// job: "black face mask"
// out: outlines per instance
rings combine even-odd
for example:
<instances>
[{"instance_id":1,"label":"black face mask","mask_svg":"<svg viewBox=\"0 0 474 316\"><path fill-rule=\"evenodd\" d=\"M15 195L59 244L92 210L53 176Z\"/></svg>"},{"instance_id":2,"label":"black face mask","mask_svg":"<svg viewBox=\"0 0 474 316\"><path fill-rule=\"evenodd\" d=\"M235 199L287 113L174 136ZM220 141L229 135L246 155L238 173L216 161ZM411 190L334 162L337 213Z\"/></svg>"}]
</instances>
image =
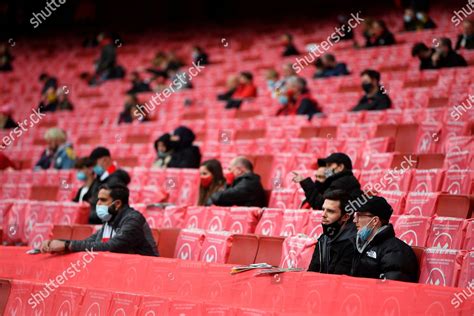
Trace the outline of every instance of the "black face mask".
<instances>
[{"instance_id":1,"label":"black face mask","mask_svg":"<svg viewBox=\"0 0 474 316\"><path fill-rule=\"evenodd\" d=\"M343 224L339 223L340 221L340 219L338 219L338 220L328 225L322 224L323 229L323 233L329 237L331 237L331 238L337 235L339 232Z\"/></svg>"},{"instance_id":2,"label":"black face mask","mask_svg":"<svg viewBox=\"0 0 474 316\"><path fill-rule=\"evenodd\" d=\"M169 144L169 148L172 149L178 149L180 146L180 142L178 141L170 141Z\"/></svg>"},{"instance_id":3,"label":"black face mask","mask_svg":"<svg viewBox=\"0 0 474 316\"><path fill-rule=\"evenodd\" d=\"M365 93L369 93L372 90L373 86L371 83L363 83L362 85L362 89L363 89Z\"/></svg>"}]
</instances>

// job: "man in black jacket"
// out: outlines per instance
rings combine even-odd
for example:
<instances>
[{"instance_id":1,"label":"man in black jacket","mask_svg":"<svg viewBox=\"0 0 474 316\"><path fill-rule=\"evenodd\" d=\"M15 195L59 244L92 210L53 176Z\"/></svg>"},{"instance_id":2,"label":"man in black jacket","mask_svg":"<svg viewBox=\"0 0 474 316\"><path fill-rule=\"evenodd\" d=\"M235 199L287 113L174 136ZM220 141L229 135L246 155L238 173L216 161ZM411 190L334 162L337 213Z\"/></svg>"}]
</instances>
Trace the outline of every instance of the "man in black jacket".
<instances>
[{"instance_id":1,"label":"man in black jacket","mask_svg":"<svg viewBox=\"0 0 474 316\"><path fill-rule=\"evenodd\" d=\"M174 130L171 136L170 146L173 151L171 155L171 159L166 167L171 168L200 168L201 155L199 147L192 144L196 138L194 132L190 129L184 126L180 126Z\"/></svg>"},{"instance_id":2,"label":"man in black jacket","mask_svg":"<svg viewBox=\"0 0 474 316\"><path fill-rule=\"evenodd\" d=\"M359 277L396 280L410 282L417 282L418 278L418 264L416 256L410 246L396 237L393 227L389 222L391 216L393 212L392 208L383 197L373 196L367 202L357 209L354 218L354 222L358 230L356 238L356 254L353 261L351 275Z\"/></svg>"},{"instance_id":3,"label":"man in black jacket","mask_svg":"<svg viewBox=\"0 0 474 316\"><path fill-rule=\"evenodd\" d=\"M386 89L380 85L380 81L381 77L379 72L371 69L365 69L361 74L362 84L362 88L364 91L364 96L360 99L358 103L351 111L372 110L380 110L389 109L391 106L391 100L387 94Z\"/></svg>"},{"instance_id":4,"label":"man in black jacket","mask_svg":"<svg viewBox=\"0 0 474 316\"><path fill-rule=\"evenodd\" d=\"M343 153L333 153L325 159L318 159L318 165L326 167L325 173L326 179L324 182L314 181L309 177L305 179L300 175L296 173L292 181L299 183L305 193L306 200L303 201L303 205L307 203L314 209L319 210L322 208L324 200L323 194L327 191L332 191L338 189L346 191L351 199L356 198L362 194L359 182L352 172L352 163L350 157Z\"/></svg>"},{"instance_id":5,"label":"man in black jacket","mask_svg":"<svg viewBox=\"0 0 474 316\"><path fill-rule=\"evenodd\" d=\"M220 206L252 206L263 207L267 206L265 192L261 183L260 176L254 173L252 163L244 157L237 157L232 160L229 169L229 173L226 174L227 183L226 188L222 191L217 192L212 195L208 204L212 204Z\"/></svg>"},{"instance_id":6,"label":"man in black jacket","mask_svg":"<svg viewBox=\"0 0 474 316\"><path fill-rule=\"evenodd\" d=\"M465 67L469 66L463 56L455 52L452 48L452 41L448 38L440 38L438 47L436 47L435 52L432 57L433 65L437 68Z\"/></svg>"},{"instance_id":7,"label":"man in black jacket","mask_svg":"<svg viewBox=\"0 0 474 316\"><path fill-rule=\"evenodd\" d=\"M110 152L106 147L96 147L91 153L89 157L94 163L93 171L96 175L96 178L90 188L90 198L88 201L91 207L89 219L89 224L100 224L101 222L97 215L95 210L98 199L99 187L104 184L113 185L120 183L126 186L130 183L130 177L126 171L117 168L117 167L113 162Z\"/></svg>"},{"instance_id":8,"label":"man in black jacket","mask_svg":"<svg viewBox=\"0 0 474 316\"><path fill-rule=\"evenodd\" d=\"M352 214L345 212L349 198L348 194L342 190L334 190L324 194L323 214L322 219L323 234L319 237L308 271L332 274L344 274L349 275L351 271L352 263L355 252L354 242L357 230L352 220Z\"/></svg>"},{"instance_id":9,"label":"man in black jacket","mask_svg":"<svg viewBox=\"0 0 474 316\"><path fill-rule=\"evenodd\" d=\"M436 51L432 48L427 47L424 43L420 42L416 42L412 48L412 49L411 53L413 57L417 57L420 61L420 65L419 68L420 70L429 69L435 69L435 66L433 64L432 57L435 52Z\"/></svg>"},{"instance_id":10,"label":"man in black jacket","mask_svg":"<svg viewBox=\"0 0 474 316\"><path fill-rule=\"evenodd\" d=\"M152 235L151 230L146 220L142 214L128 206L129 196L129 191L127 187L119 184L114 186L103 185L100 189L97 205L97 211L99 216L104 224L100 230L84 240L49 240L44 242L41 248L42 252L56 253L57 252L73 252L86 251L90 252L99 251L107 251L121 253L139 254L149 256L158 256L157 247Z\"/></svg>"}]
</instances>

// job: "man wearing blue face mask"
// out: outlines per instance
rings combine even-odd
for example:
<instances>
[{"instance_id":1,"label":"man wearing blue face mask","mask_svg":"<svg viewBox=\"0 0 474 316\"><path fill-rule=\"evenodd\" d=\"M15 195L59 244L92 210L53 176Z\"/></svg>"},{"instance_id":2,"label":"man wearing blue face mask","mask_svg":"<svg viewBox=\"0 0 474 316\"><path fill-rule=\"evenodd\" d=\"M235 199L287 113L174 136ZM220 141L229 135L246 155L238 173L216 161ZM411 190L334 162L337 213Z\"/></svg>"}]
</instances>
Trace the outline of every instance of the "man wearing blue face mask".
<instances>
[{"instance_id":1,"label":"man wearing blue face mask","mask_svg":"<svg viewBox=\"0 0 474 316\"><path fill-rule=\"evenodd\" d=\"M348 193L349 197L352 199L359 197L362 193L359 182L352 172L352 162L349 156L343 153L334 153L323 159L317 159L318 167L325 167L325 181L314 181L309 177L305 178L296 172L293 172L294 176L293 180L295 183L299 183L305 194L305 200L302 204L302 208L308 208L308 206L316 210L321 210L324 202L324 196L325 192L329 192L335 190L343 190Z\"/></svg>"},{"instance_id":2,"label":"man wearing blue face mask","mask_svg":"<svg viewBox=\"0 0 474 316\"><path fill-rule=\"evenodd\" d=\"M103 224L102 228L85 240L49 240L42 243L41 250L43 252L54 253L88 251L107 251L119 253L126 253L150 256L158 256L157 246L153 238L151 230L146 220L143 215L129 206L129 191L126 186L120 184L111 186L105 185L101 186L99 192L96 210L98 216Z\"/></svg>"},{"instance_id":3,"label":"man wearing blue face mask","mask_svg":"<svg viewBox=\"0 0 474 316\"><path fill-rule=\"evenodd\" d=\"M91 197L91 193L90 189L95 178L95 175L93 171L94 163L89 157L84 157L76 160L75 169L77 170L76 175L77 180L81 181L84 185L80 187L75 196L73 200L75 202L79 202L88 201Z\"/></svg>"},{"instance_id":4,"label":"man wearing blue face mask","mask_svg":"<svg viewBox=\"0 0 474 316\"><path fill-rule=\"evenodd\" d=\"M393 209L383 197L373 196L364 204L357 208L354 218L354 222L358 231L356 237L356 251L352 266L351 276L359 277L396 280L408 282L417 282L418 278L418 263L415 254L410 246L396 237L393 226L389 222Z\"/></svg>"},{"instance_id":5,"label":"man wearing blue face mask","mask_svg":"<svg viewBox=\"0 0 474 316\"><path fill-rule=\"evenodd\" d=\"M89 224L100 224L101 222L94 210L98 200L99 187L104 184L112 185L119 183L126 185L130 184L130 177L127 172L121 169L117 168L113 161L109 150L104 147L96 147L91 153L89 157L94 164L93 171L95 173L96 177L90 188L91 193L89 201L91 208L89 219Z\"/></svg>"}]
</instances>

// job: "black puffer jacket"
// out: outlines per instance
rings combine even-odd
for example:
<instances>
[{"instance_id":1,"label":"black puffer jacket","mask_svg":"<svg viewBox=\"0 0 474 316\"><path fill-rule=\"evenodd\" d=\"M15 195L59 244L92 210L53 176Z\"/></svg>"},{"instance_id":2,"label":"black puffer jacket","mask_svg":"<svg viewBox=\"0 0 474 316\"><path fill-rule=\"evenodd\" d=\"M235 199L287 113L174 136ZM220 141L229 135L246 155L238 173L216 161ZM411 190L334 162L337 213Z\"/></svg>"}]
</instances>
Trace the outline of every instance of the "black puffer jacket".
<instances>
[{"instance_id":1,"label":"black puffer jacket","mask_svg":"<svg viewBox=\"0 0 474 316\"><path fill-rule=\"evenodd\" d=\"M326 179L324 183L314 182L309 177L300 182L300 184L305 193L306 200L302 203L309 203L312 208L319 210L321 209L324 201L323 195L327 190L331 191L336 189L340 189L346 191L352 199L356 198L362 194L360 184L356 177L353 174L351 170L345 170Z\"/></svg>"},{"instance_id":2,"label":"black puffer jacket","mask_svg":"<svg viewBox=\"0 0 474 316\"><path fill-rule=\"evenodd\" d=\"M104 226L97 232L86 239L81 241L71 241L71 251L75 252L88 250L99 251L107 251L119 253L127 253L144 255L149 256L158 256L157 246L153 238L150 227L142 214L135 210L127 206L114 218L108 223L115 232L115 236L111 238L106 242L102 242Z\"/></svg>"},{"instance_id":3,"label":"black puffer jacket","mask_svg":"<svg viewBox=\"0 0 474 316\"><path fill-rule=\"evenodd\" d=\"M418 262L415 254L409 245L395 237L395 233L392 225L388 224L381 229L360 254L356 249L356 254L353 261L351 276L381 279L386 279L410 282L417 282L418 278Z\"/></svg>"},{"instance_id":4,"label":"black puffer jacket","mask_svg":"<svg viewBox=\"0 0 474 316\"><path fill-rule=\"evenodd\" d=\"M184 126L180 126L174 130L173 135L179 136L179 141L175 142L170 142L170 146L174 149L172 153L171 158L167 166L169 168L199 168L201 160L201 155L199 147L192 145L196 137L193 131L188 128Z\"/></svg>"},{"instance_id":5,"label":"black puffer jacket","mask_svg":"<svg viewBox=\"0 0 474 316\"><path fill-rule=\"evenodd\" d=\"M226 186L225 190L214 193L210 198L210 204L221 206L250 206L263 207L267 206L265 192L261 183L260 176L251 172L248 172L236 178L230 186Z\"/></svg>"},{"instance_id":6,"label":"black puffer jacket","mask_svg":"<svg viewBox=\"0 0 474 316\"><path fill-rule=\"evenodd\" d=\"M308 271L332 274L341 274L350 275L353 259L355 252L355 248L354 244L357 231L355 224L351 221L349 221L334 239L325 234L320 236L316 245Z\"/></svg>"}]
</instances>

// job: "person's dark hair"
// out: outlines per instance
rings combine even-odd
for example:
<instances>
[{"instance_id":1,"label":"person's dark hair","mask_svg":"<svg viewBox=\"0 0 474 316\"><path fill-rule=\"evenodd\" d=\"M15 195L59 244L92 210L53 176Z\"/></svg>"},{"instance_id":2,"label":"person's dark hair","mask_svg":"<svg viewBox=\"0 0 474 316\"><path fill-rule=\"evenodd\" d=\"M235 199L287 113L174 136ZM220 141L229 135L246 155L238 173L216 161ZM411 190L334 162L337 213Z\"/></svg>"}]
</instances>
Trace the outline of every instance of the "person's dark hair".
<instances>
[{"instance_id":1,"label":"person's dark hair","mask_svg":"<svg viewBox=\"0 0 474 316\"><path fill-rule=\"evenodd\" d=\"M99 146L100 147L96 147L91 153L89 157L94 163L99 159L103 157L111 157L110 151L107 148Z\"/></svg>"},{"instance_id":2,"label":"person's dark hair","mask_svg":"<svg viewBox=\"0 0 474 316\"><path fill-rule=\"evenodd\" d=\"M253 77L252 73L251 73L247 71L244 71L239 74L244 77L250 81L254 80L253 79Z\"/></svg>"},{"instance_id":3,"label":"person's dark hair","mask_svg":"<svg viewBox=\"0 0 474 316\"><path fill-rule=\"evenodd\" d=\"M323 68L324 65L321 57L318 57L315 62L314 64L316 68Z\"/></svg>"},{"instance_id":4,"label":"person's dark hair","mask_svg":"<svg viewBox=\"0 0 474 316\"><path fill-rule=\"evenodd\" d=\"M375 79L378 83L380 80L381 76L379 72L372 69L365 69L365 70L361 72L360 76L368 75L371 79Z\"/></svg>"},{"instance_id":5,"label":"person's dark hair","mask_svg":"<svg viewBox=\"0 0 474 316\"><path fill-rule=\"evenodd\" d=\"M334 190L328 191L324 193L323 198L326 199L340 202L340 205L341 215L347 213L346 207L348 204L350 197L348 193L344 190L340 189L336 189Z\"/></svg>"},{"instance_id":6,"label":"person's dark hair","mask_svg":"<svg viewBox=\"0 0 474 316\"><path fill-rule=\"evenodd\" d=\"M49 77L47 73L41 73L39 77L39 81L44 81Z\"/></svg>"},{"instance_id":7,"label":"person's dark hair","mask_svg":"<svg viewBox=\"0 0 474 316\"><path fill-rule=\"evenodd\" d=\"M154 145L155 152L158 152L158 143L161 142L164 144L168 152L171 148L170 144L171 140L171 136L169 133L165 133L155 140Z\"/></svg>"},{"instance_id":8,"label":"person's dark hair","mask_svg":"<svg viewBox=\"0 0 474 316\"><path fill-rule=\"evenodd\" d=\"M90 157L82 157L78 159L77 159L75 163L75 169L81 169L85 167L93 167L95 163L94 162Z\"/></svg>"},{"instance_id":9,"label":"person's dark hair","mask_svg":"<svg viewBox=\"0 0 474 316\"><path fill-rule=\"evenodd\" d=\"M377 19L379 20L376 20L372 23L376 23L380 25L384 31L388 31L388 28L384 20L383 20Z\"/></svg>"},{"instance_id":10,"label":"person's dark hair","mask_svg":"<svg viewBox=\"0 0 474 316\"><path fill-rule=\"evenodd\" d=\"M244 157L240 157L237 162L239 164L240 164L246 169L252 172L253 172L253 165L251 161Z\"/></svg>"},{"instance_id":11,"label":"person's dark hair","mask_svg":"<svg viewBox=\"0 0 474 316\"><path fill-rule=\"evenodd\" d=\"M129 191L128 187L123 184L124 183L116 182L118 183L108 184L104 184L99 187L99 191L101 190L105 190L110 191L110 195L113 201L114 200L120 200L124 206L129 204Z\"/></svg>"},{"instance_id":12,"label":"person's dark hair","mask_svg":"<svg viewBox=\"0 0 474 316\"><path fill-rule=\"evenodd\" d=\"M327 53L324 55L324 59L325 57L328 61L335 62L336 60L336 59L334 55L329 53Z\"/></svg>"},{"instance_id":13,"label":"person's dark hair","mask_svg":"<svg viewBox=\"0 0 474 316\"><path fill-rule=\"evenodd\" d=\"M440 45L445 46L449 48L449 50L452 50L452 42L449 38L445 37L443 37L439 39Z\"/></svg>"},{"instance_id":14,"label":"person's dark hair","mask_svg":"<svg viewBox=\"0 0 474 316\"><path fill-rule=\"evenodd\" d=\"M429 50L429 48L425 44L421 42L418 42L414 44L411 51L411 55L414 57L419 55L422 52Z\"/></svg>"},{"instance_id":15,"label":"person's dark hair","mask_svg":"<svg viewBox=\"0 0 474 316\"><path fill-rule=\"evenodd\" d=\"M204 162L200 165L206 167L212 175L213 179L211 185L207 189L200 186L198 205L204 205L211 195L221 188L225 183L225 179L224 177L221 163L215 159L211 159Z\"/></svg>"}]
</instances>

